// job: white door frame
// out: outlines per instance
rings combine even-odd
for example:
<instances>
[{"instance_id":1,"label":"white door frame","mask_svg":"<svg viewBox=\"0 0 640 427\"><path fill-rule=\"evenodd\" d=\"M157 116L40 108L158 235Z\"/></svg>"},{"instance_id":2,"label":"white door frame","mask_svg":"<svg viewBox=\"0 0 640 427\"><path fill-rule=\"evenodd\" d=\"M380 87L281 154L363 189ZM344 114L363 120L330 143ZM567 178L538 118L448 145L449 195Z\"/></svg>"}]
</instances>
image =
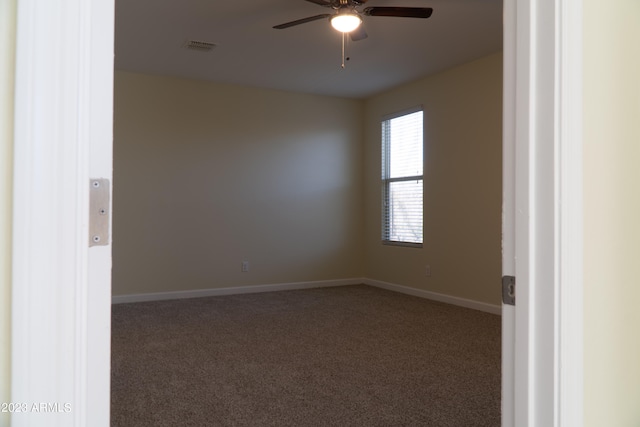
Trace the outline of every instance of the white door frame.
<instances>
[{"instance_id":1,"label":"white door frame","mask_svg":"<svg viewBox=\"0 0 640 427\"><path fill-rule=\"evenodd\" d=\"M112 96L114 0L18 0L15 125L12 330L12 402L44 402L61 405L63 412L13 414L13 426L45 424L52 426L107 426L109 422L109 332L110 278L108 269L110 247L88 249L88 177L111 177ZM506 256L505 272L517 275L517 308L505 308L505 319L512 317L512 350L505 341L505 353L514 357L505 374L503 404L504 426L582 426L582 285L581 24L581 0L505 0L505 105L513 105L512 123L505 125L505 164L514 174L505 178L513 180L512 207L504 206L505 223L513 225L513 239L505 229ZM72 404L72 412L64 413L64 403Z\"/></svg>"},{"instance_id":2,"label":"white door frame","mask_svg":"<svg viewBox=\"0 0 640 427\"><path fill-rule=\"evenodd\" d=\"M516 275L516 306L503 306L503 426L578 426L583 424L582 222L582 12L580 0L505 0L504 107L503 275Z\"/></svg>"},{"instance_id":3,"label":"white door frame","mask_svg":"<svg viewBox=\"0 0 640 427\"><path fill-rule=\"evenodd\" d=\"M110 406L110 279L111 245L89 247L89 177L112 179L112 161L114 0L17 0L16 42L15 105L12 279L11 400L27 411L10 415L12 426L108 426Z\"/></svg>"}]
</instances>

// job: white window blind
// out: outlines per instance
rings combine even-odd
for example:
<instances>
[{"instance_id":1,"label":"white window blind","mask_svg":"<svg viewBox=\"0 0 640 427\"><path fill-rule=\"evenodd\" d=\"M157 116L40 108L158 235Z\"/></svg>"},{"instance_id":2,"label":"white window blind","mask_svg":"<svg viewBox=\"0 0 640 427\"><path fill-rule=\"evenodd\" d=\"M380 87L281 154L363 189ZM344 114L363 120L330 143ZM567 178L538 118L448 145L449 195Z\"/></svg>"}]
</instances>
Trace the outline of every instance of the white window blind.
<instances>
[{"instance_id":1,"label":"white window blind","mask_svg":"<svg viewBox=\"0 0 640 427\"><path fill-rule=\"evenodd\" d=\"M383 202L382 235L383 243L412 245L421 246L423 241L423 113L421 109L386 117L382 121L382 198Z\"/></svg>"}]
</instances>

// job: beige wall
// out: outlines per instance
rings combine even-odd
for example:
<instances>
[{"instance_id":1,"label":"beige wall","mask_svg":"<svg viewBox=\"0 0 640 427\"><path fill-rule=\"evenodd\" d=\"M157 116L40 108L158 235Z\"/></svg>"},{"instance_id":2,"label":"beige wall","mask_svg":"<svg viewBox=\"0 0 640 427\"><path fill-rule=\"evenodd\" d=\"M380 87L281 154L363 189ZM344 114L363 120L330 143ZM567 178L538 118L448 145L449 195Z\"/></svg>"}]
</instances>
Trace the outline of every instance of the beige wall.
<instances>
[{"instance_id":1,"label":"beige wall","mask_svg":"<svg viewBox=\"0 0 640 427\"><path fill-rule=\"evenodd\" d=\"M638 269L640 258L640 3L636 0L619 0L603 6L602 2L587 0L584 4L584 110L585 260L584 265L585 291L585 426L636 427L640 425L640 281Z\"/></svg>"},{"instance_id":2,"label":"beige wall","mask_svg":"<svg viewBox=\"0 0 640 427\"><path fill-rule=\"evenodd\" d=\"M400 87L367 100L365 112L365 216L365 274L369 278L492 304L500 304L501 250L502 54L496 54ZM424 244L422 249L381 245L380 130L380 117L421 104L424 108L425 133ZM425 277L425 267L431 265L432 277Z\"/></svg>"},{"instance_id":3,"label":"beige wall","mask_svg":"<svg viewBox=\"0 0 640 427\"><path fill-rule=\"evenodd\" d=\"M10 402L10 364L11 342L11 253L12 171L13 143L13 99L15 52L15 19L16 15L15 0L0 0L0 7L0 402ZM9 414L0 412L0 426L9 426Z\"/></svg>"},{"instance_id":4,"label":"beige wall","mask_svg":"<svg viewBox=\"0 0 640 427\"><path fill-rule=\"evenodd\" d=\"M231 86L120 72L116 73L114 173L114 295L330 279L361 276L492 304L500 304L501 137L502 55L496 54L371 98L365 102ZM417 105L425 105L425 244L423 249L383 246L380 242L380 116ZM250 261L250 273L240 273L242 259ZM432 277L425 277L425 264L431 264Z\"/></svg>"},{"instance_id":5,"label":"beige wall","mask_svg":"<svg viewBox=\"0 0 640 427\"><path fill-rule=\"evenodd\" d=\"M361 251L362 225L362 101L291 93L121 72L115 77L113 290L116 295L363 277ZM249 260L250 272L241 272L242 260Z\"/></svg>"}]
</instances>

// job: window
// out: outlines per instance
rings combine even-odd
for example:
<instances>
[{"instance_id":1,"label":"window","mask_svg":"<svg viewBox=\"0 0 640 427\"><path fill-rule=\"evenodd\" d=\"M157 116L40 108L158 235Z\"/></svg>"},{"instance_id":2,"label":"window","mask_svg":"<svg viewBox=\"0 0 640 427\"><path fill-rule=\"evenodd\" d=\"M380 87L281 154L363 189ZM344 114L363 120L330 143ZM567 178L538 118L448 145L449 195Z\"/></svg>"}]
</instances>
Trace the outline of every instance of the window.
<instances>
[{"instance_id":1,"label":"window","mask_svg":"<svg viewBox=\"0 0 640 427\"><path fill-rule=\"evenodd\" d=\"M382 243L422 247L423 239L423 112L421 108L383 118L382 123L382 198L383 202L382 217Z\"/></svg>"}]
</instances>

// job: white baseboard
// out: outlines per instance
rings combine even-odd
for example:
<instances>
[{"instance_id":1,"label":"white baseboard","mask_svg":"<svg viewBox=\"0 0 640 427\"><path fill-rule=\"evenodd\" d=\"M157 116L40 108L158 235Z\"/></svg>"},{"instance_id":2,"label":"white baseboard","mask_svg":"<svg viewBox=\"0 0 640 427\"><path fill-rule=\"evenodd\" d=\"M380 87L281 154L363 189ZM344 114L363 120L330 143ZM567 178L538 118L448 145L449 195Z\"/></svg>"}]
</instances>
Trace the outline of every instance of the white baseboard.
<instances>
[{"instance_id":1,"label":"white baseboard","mask_svg":"<svg viewBox=\"0 0 640 427\"><path fill-rule=\"evenodd\" d=\"M296 290L327 287L363 284L423 298L494 314L501 315L501 306L484 303L476 301L418 289L381 281L365 278L352 278L346 279L301 282L233 287L180 291L122 295L112 296L112 304L193 298L267 292L290 290Z\"/></svg>"},{"instance_id":2,"label":"white baseboard","mask_svg":"<svg viewBox=\"0 0 640 427\"><path fill-rule=\"evenodd\" d=\"M501 315L502 310L501 306L476 301L452 296L418 289L395 284L371 279L364 278L362 283L372 286L410 295L424 298L445 303L499 315Z\"/></svg>"},{"instance_id":3,"label":"white baseboard","mask_svg":"<svg viewBox=\"0 0 640 427\"><path fill-rule=\"evenodd\" d=\"M291 283L259 285L193 290L123 295L117 295L112 297L112 304L153 301L217 296L254 293L268 292L288 290L295 290L338 286L362 284L366 282L364 278L352 278L350 279L345 279L318 281L297 282Z\"/></svg>"}]
</instances>

